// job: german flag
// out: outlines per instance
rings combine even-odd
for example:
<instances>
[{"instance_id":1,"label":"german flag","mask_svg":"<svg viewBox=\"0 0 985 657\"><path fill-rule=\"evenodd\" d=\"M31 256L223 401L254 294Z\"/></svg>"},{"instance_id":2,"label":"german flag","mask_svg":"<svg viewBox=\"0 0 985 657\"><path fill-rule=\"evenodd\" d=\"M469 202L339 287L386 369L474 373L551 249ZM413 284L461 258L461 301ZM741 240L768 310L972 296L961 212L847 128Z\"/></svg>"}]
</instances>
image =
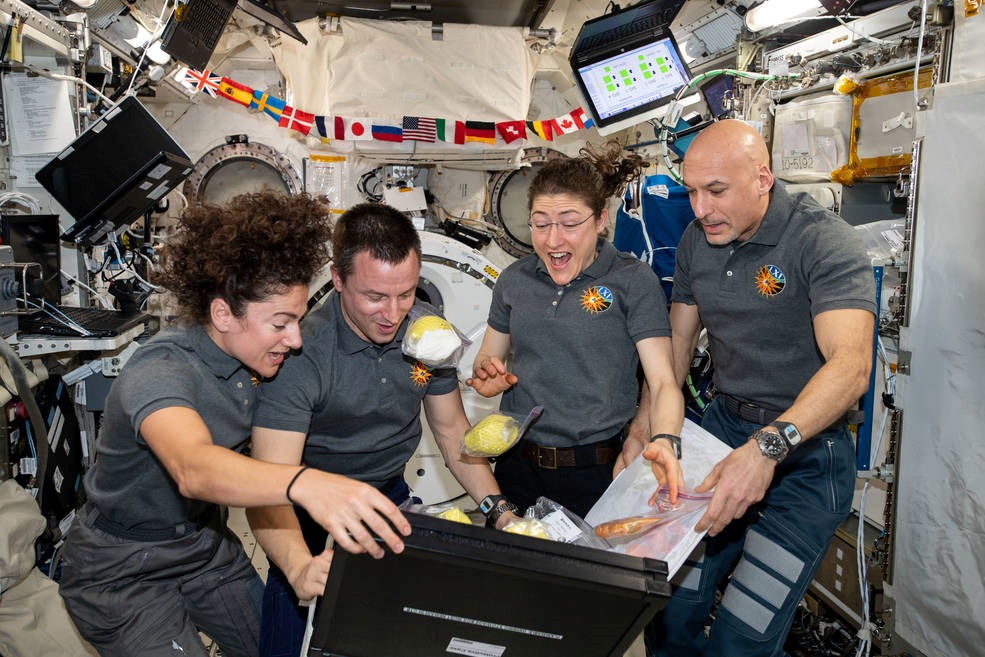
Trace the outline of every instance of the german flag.
<instances>
[{"instance_id":1,"label":"german flag","mask_svg":"<svg viewBox=\"0 0 985 657\"><path fill-rule=\"evenodd\" d=\"M253 89L225 77L223 77L218 87L218 94L232 101L243 105L248 108L254 100Z\"/></svg>"},{"instance_id":2,"label":"german flag","mask_svg":"<svg viewBox=\"0 0 985 657\"><path fill-rule=\"evenodd\" d=\"M466 121L465 126L465 142L480 142L490 144L495 144L495 122Z\"/></svg>"},{"instance_id":3,"label":"german flag","mask_svg":"<svg viewBox=\"0 0 985 657\"><path fill-rule=\"evenodd\" d=\"M548 141L553 141L553 131L551 121L527 121L526 126L543 140Z\"/></svg>"}]
</instances>

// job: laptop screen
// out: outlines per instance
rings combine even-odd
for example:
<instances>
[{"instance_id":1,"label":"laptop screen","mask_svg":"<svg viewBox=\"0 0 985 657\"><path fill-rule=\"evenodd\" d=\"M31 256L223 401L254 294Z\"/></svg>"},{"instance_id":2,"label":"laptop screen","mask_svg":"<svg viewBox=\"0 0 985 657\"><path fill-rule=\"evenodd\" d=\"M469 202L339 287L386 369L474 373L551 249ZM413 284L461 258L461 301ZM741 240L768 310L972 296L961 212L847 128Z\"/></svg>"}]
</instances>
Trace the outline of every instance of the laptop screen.
<instances>
[{"instance_id":1,"label":"laptop screen","mask_svg":"<svg viewBox=\"0 0 985 657\"><path fill-rule=\"evenodd\" d=\"M671 37L669 36L624 52L620 52L604 59L578 68L576 73L586 89L598 123L604 125L619 117L645 106L661 105L669 102L676 92L689 81L689 74Z\"/></svg>"},{"instance_id":2,"label":"laptop screen","mask_svg":"<svg viewBox=\"0 0 985 657\"><path fill-rule=\"evenodd\" d=\"M308 656L346 657L432 657L440 655L569 657L573 655L622 655L670 596L665 563L496 531L408 513L413 530L405 540L405 552L397 555L388 552L382 560L336 550L325 591L317 609Z\"/></svg>"}]
</instances>

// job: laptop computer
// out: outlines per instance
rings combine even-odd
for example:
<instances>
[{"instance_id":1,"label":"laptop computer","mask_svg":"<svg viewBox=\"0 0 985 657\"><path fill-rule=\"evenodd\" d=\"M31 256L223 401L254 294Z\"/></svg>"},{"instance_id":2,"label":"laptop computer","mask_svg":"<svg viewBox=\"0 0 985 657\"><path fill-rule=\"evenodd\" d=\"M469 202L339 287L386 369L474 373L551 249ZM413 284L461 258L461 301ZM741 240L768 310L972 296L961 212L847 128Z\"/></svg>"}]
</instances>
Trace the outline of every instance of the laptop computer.
<instances>
[{"instance_id":1,"label":"laptop computer","mask_svg":"<svg viewBox=\"0 0 985 657\"><path fill-rule=\"evenodd\" d=\"M91 307L83 308L79 307L45 304L43 308L28 315L18 315L18 333L22 335L36 335L81 338L97 338L114 337L140 324L147 325L156 318L146 313L127 313L123 311Z\"/></svg>"},{"instance_id":2,"label":"laptop computer","mask_svg":"<svg viewBox=\"0 0 985 657\"><path fill-rule=\"evenodd\" d=\"M413 529L400 555L389 553L381 560L336 549L324 594L315 613L308 657L433 657L437 655L467 655L475 657L621 657L670 596L666 563L456 523L429 516L406 513Z\"/></svg>"},{"instance_id":3,"label":"laptop computer","mask_svg":"<svg viewBox=\"0 0 985 657\"><path fill-rule=\"evenodd\" d=\"M611 50L622 47L631 47L638 42L651 40L667 30L676 15L684 4L684 0L651 0L638 3L631 7L587 21L582 27L572 48L571 58L576 61L591 55L593 50L604 48Z\"/></svg>"},{"instance_id":4,"label":"laptop computer","mask_svg":"<svg viewBox=\"0 0 985 657\"><path fill-rule=\"evenodd\" d=\"M200 70L205 69L232 14L237 5L237 0L188 0L187 4L179 4L166 26L161 43L162 50L192 68Z\"/></svg>"},{"instance_id":5,"label":"laptop computer","mask_svg":"<svg viewBox=\"0 0 985 657\"><path fill-rule=\"evenodd\" d=\"M167 131L134 96L127 96L97 119L67 147L36 172L36 179L75 220L62 236L64 240L88 247L97 244L112 231L120 231L149 211L194 169L187 154Z\"/></svg>"}]
</instances>

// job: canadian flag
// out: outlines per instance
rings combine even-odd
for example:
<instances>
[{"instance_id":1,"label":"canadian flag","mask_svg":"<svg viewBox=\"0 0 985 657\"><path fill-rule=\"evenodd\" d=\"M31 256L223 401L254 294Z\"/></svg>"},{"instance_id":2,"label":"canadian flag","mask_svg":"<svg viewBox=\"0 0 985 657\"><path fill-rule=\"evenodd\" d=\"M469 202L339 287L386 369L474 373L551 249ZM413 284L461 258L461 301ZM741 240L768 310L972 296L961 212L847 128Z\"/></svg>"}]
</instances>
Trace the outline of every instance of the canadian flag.
<instances>
[{"instance_id":1,"label":"canadian flag","mask_svg":"<svg viewBox=\"0 0 985 657\"><path fill-rule=\"evenodd\" d=\"M585 128L584 119L584 111L579 107L568 114L552 120L552 126L554 129L555 135L560 134L568 134Z\"/></svg>"}]
</instances>

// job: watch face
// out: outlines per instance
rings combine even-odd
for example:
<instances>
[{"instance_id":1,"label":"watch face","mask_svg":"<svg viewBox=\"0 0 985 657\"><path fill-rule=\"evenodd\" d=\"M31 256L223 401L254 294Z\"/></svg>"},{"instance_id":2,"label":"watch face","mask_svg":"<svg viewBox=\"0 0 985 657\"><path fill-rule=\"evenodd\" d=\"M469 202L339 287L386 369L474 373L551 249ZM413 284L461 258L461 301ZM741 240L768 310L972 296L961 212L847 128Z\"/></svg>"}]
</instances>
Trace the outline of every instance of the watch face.
<instances>
[{"instance_id":1,"label":"watch face","mask_svg":"<svg viewBox=\"0 0 985 657\"><path fill-rule=\"evenodd\" d=\"M760 431L757 434L757 441L763 454L769 458L778 461L782 459L786 454L788 450L787 446L782 437L778 434L772 432Z\"/></svg>"}]
</instances>

